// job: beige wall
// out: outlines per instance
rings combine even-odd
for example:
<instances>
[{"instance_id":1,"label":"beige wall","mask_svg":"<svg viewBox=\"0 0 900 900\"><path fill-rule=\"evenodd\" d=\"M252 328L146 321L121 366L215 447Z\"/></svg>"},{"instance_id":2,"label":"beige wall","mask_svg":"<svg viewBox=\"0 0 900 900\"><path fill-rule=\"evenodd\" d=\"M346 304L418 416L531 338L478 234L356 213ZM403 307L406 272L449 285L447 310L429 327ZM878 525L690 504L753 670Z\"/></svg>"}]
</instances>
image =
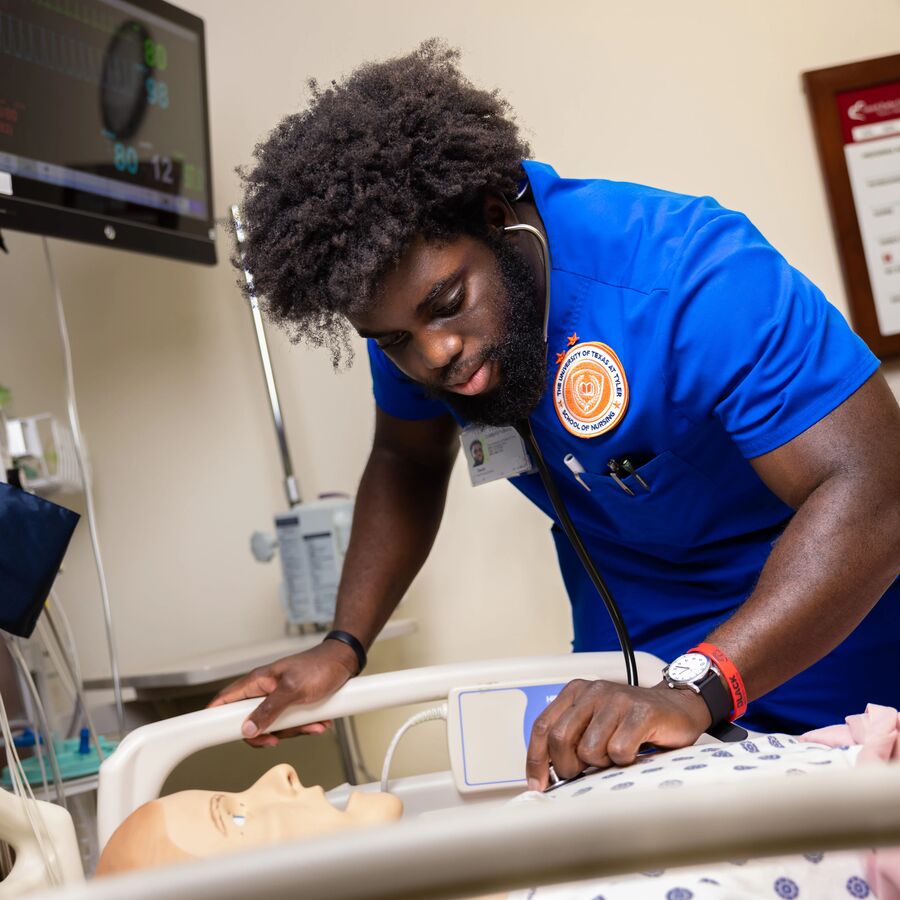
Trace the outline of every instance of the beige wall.
<instances>
[{"instance_id":1,"label":"beige wall","mask_svg":"<svg viewBox=\"0 0 900 900\"><path fill-rule=\"evenodd\" d=\"M406 52L427 36L439 35L464 49L464 67L477 84L500 87L518 111L535 153L568 175L633 180L691 193L706 193L747 212L791 261L817 281L842 310L846 305L799 75L800 71L895 52L900 16L898 0L762 0L752 3L694 2L441 2L437 0L309 3L268 0L182 0L207 26L216 207L222 212L239 196L234 167L249 162L253 146L281 116L304 104L306 77L338 78L363 60ZM271 635L280 630L277 565L260 566L249 556L247 537L282 507L278 463L247 311L234 286L223 239L218 267L210 269L55 241L51 243L69 314L82 419L95 471L97 505L123 670ZM472 491L461 468L455 472L444 526L433 555L403 607L420 622L421 634L375 651L374 668L393 668L466 658L565 651L570 635L567 606L543 518L505 484ZM334 377L326 353L293 346L273 335L273 353L303 492L354 489L371 439L372 410L365 361ZM0 258L0 381L14 388L15 412L63 411L62 368L41 244L36 237L7 233L11 256ZM80 529L59 587L73 617L87 675L106 672L99 603L85 528ZM378 763L393 716L364 725L369 758ZM399 771L428 767L400 751ZM885 367L895 390L900 392L900 365Z\"/></svg>"}]
</instances>

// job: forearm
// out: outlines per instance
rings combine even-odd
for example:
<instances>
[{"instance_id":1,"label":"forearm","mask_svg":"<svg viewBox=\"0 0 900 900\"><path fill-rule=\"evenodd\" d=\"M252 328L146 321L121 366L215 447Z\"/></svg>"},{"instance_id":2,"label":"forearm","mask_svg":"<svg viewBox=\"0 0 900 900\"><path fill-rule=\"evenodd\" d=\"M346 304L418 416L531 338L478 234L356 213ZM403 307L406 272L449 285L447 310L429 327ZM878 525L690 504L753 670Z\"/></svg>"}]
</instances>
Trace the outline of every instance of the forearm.
<instances>
[{"instance_id":1,"label":"forearm","mask_svg":"<svg viewBox=\"0 0 900 900\"><path fill-rule=\"evenodd\" d=\"M884 483L860 473L843 473L828 479L807 497L776 544L760 576L756 589L739 610L709 636L709 640L723 649L736 664L743 677L750 700L758 698L816 662L842 642L863 619L891 583L900 568L900 478Z\"/></svg>"},{"instance_id":2,"label":"forearm","mask_svg":"<svg viewBox=\"0 0 900 900\"><path fill-rule=\"evenodd\" d=\"M357 496L352 530L338 594L335 628L350 632L369 647L403 596L426 559L435 539L443 512L453 459L449 457L434 465L424 465L401 457L389 450L374 449L364 472Z\"/></svg>"}]
</instances>

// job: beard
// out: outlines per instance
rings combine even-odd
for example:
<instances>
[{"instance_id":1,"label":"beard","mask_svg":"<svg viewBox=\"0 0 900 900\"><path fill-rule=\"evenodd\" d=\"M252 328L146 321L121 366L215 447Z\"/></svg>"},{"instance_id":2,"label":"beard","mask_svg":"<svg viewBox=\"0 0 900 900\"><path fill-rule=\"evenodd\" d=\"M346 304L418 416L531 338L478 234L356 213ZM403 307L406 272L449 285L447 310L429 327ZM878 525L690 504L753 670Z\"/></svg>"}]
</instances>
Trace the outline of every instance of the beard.
<instances>
[{"instance_id":1,"label":"beard","mask_svg":"<svg viewBox=\"0 0 900 900\"><path fill-rule=\"evenodd\" d=\"M546 349L543 337L543 307L538 301L538 289L531 267L521 252L503 238L485 240L497 260L501 281L503 310L500 334L483 352L481 362L492 361L499 365L500 385L492 390L472 397L433 387L427 389L428 394L444 402L464 420L490 426L510 426L527 418L538 404L546 388Z\"/></svg>"}]
</instances>

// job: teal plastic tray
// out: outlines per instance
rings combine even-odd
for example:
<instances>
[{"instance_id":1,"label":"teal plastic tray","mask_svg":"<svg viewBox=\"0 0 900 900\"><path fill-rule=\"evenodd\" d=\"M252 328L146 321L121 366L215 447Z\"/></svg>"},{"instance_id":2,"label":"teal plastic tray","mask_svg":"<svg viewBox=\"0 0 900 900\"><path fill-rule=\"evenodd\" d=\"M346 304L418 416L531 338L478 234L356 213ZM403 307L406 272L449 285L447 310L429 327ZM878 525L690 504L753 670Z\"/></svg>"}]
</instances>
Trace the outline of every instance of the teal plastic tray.
<instances>
[{"instance_id":1,"label":"teal plastic tray","mask_svg":"<svg viewBox=\"0 0 900 900\"><path fill-rule=\"evenodd\" d=\"M80 746L83 750L83 742L77 738L53 741L62 779L67 780L85 777L97 773L101 762L95 746L91 742L86 752L80 752ZM22 761L24 772L30 784L39 785L43 783L40 762L36 755ZM99 740L104 756L108 756L115 750L117 743L100 736ZM3 768L0 783L7 788L12 786L8 765ZM53 779L49 761L45 752L44 764L48 781Z\"/></svg>"}]
</instances>

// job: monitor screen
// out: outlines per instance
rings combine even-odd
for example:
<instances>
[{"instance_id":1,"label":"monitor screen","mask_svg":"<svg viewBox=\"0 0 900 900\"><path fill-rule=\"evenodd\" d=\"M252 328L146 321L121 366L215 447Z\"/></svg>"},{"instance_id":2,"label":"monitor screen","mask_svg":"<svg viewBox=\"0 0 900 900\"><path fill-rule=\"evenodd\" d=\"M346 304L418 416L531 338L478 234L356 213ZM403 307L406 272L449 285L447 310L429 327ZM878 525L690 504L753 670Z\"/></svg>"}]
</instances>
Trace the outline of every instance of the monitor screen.
<instances>
[{"instance_id":1,"label":"monitor screen","mask_svg":"<svg viewBox=\"0 0 900 900\"><path fill-rule=\"evenodd\" d=\"M0 228L16 229L214 264L215 260L203 21L160 0L0 0Z\"/></svg>"}]
</instances>

